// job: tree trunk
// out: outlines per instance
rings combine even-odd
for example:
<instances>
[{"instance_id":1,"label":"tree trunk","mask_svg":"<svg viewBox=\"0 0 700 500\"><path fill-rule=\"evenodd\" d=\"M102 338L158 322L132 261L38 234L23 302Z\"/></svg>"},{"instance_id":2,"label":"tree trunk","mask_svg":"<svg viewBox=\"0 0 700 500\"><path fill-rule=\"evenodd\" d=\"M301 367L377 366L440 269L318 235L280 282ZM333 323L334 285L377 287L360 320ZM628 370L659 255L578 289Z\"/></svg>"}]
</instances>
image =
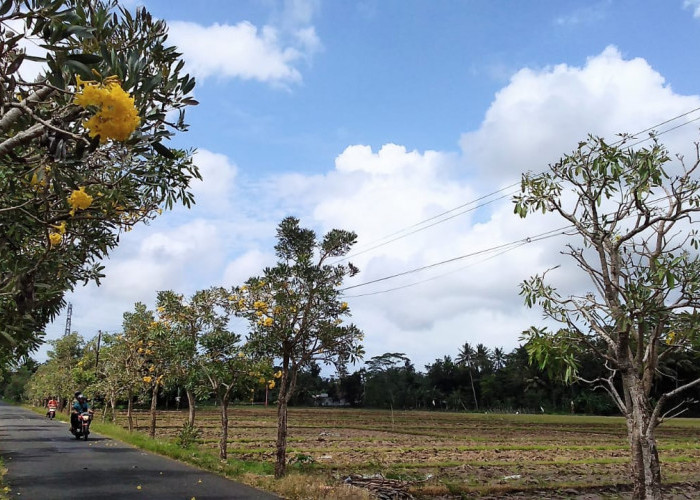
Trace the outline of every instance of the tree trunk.
<instances>
[{"instance_id":1,"label":"tree trunk","mask_svg":"<svg viewBox=\"0 0 700 500\"><path fill-rule=\"evenodd\" d=\"M133 424L133 394L129 391L128 398L127 411L128 429L130 433L133 432L134 425Z\"/></svg>"},{"instance_id":2,"label":"tree trunk","mask_svg":"<svg viewBox=\"0 0 700 500\"><path fill-rule=\"evenodd\" d=\"M220 451L219 455L222 460L225 460L227 457L227 450L228 428L228 411L229 397L227 393L219 401L220 405L221 417L221 437L219 445L219 449Z\"/></svg>"},{"instance_id":3,"label":"tree trunk","mask_svg":"<svg viewBox=\"0 0 700 500\"><path fill-rule=\"evenodd\" d=\"M633 484L633 500L661 500L661 481L660 464L656 445L655 432L656 423L651 421L652 408L647 395L643 391L641 380L632 373L623 374L623 383L629 396L626 420L631 451L631 468Z\"/></svg>"},{"instance_id":4,"label":"tree trunk","mask_svg":"<svg viewBox=\"0 0 700 500\"><path fill-rule=\"evenodd\" d=\"M187 388L185 390L188 402L188 424L193 427L195 420L195 397L194 393L191 389Z\"/></svg>"},{"instance_id":5,"label":"tree trunk","mask_svg":"<svg viewBox=\"0 0 700 500\"><path fill-rule=\"evenodd\" d=\"M155 384L152 390L152 395L150 411L150 416L149 437L153 438L155 437L156 423L156 416L157 400L159 385Z\"/></svg>"},{"instance_id":6,"label":"tree trunk","mask_svg":"<svg viewBox=\"0 0 700 500\"><path fill-rule=\"evenodd\" d=\"M286 385L287 381L282 378L280 386L280 391L278 397L278 423L276 447L276 454L275 477L278 479L284 476L286 472L286 452L287 430L287 408Z\"/></svg>"},{"instance_id":7,"label":"tree trunk","mask_svg":"<svg viewBox=\"0 0 700 500\"><path fill-rule=\"evenodd\" d=\"M111 411L111 419L112 423L116 423L116 395L114 394L113 393L110 399Z\"/></svg>"},{"instance_id":8,"label":"tree trunk","mask_svg":"<svg viewBox=\"0 0 700 500\"><path fill-rule=\"evenodd\" d=\"M475 411L478 411L479 409L477 397L475 389L471 366L468 366L468 370L470 379L471 387L473 395L475 406Z\"/></svg>"}]
</instances>

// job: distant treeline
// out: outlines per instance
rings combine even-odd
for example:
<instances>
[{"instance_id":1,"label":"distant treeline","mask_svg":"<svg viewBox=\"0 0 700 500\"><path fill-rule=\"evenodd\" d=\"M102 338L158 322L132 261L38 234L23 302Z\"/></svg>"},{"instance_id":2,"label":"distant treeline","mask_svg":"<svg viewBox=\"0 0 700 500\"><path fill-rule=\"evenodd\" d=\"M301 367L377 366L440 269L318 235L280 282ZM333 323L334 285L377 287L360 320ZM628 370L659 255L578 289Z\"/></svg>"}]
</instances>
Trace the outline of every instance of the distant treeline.
<instances>
[{"instance_id":1,"label":"distant treeline","mask_svg":"<svg viewBox=\"0 0 700 500\"><path fill-rule=\"evenodd\" d=\"M446 410L450 411L578 413L602 415L615 415L619 413L606 393L593 385L583 382L566 385L554 374L550 374L529 363L528 355L524 347L519 347L507 354L501 348L490 349L481 344L473 346L465 344L454 359L448 355L425 366L423 370L417 370L409 358L402 353L388 353L368 359L366 366L353 372L344 370L332 377L323 377L321 367L315 364L300 373L296 392L290 404L298 406L344 406L404 410ZM652 394L659 394L700 376L700 353L690 351L677 353L666 358L658 369ZM26 400L25 387L40 364L30 358L16 370L5 373L0 383L0 394L5 399L19 401ZM582 358L580 362L580 378L590 381L611 375L601 370L599 360ZM700 416L700 387L684 395L687 411L682 416ZM166 388L160 401L160 407L174 408L179 405L177 388ZM265 391L257 391L255 401L260 404L265 401ZM268 391L267 398L270 403L276 401L276 392ZM679 400L669 403L671 407L684 402Z\"/></svg>"}]
</instances>

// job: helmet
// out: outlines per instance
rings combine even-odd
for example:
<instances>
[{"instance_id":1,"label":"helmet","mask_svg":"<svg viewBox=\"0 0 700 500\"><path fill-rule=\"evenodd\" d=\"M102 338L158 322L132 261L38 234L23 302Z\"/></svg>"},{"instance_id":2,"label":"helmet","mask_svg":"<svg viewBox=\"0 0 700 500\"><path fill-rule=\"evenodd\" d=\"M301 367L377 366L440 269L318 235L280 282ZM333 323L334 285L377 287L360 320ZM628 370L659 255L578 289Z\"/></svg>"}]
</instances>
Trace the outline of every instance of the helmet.
<instances>
[{"instance_id":1,"label":"helmet","mask_svg":"<svg viewBox=\"0 0 700 500\"><path fill-rule=\"evenodd\" d=\"M74 396L76 399L79 398L80 394L81 396L81 391L76 391L74 394Z\"/></svg>"},{"instance_id":2,"label":"helmet","mask_svg":"<svg viewBox=\"0 0 700 500\"><path fill-rule=\"evenodd\" d=\"M80 393L77 395L77 399L79 400L84 399L86 399L84 395Z\"/></svg>"}]
</instances>

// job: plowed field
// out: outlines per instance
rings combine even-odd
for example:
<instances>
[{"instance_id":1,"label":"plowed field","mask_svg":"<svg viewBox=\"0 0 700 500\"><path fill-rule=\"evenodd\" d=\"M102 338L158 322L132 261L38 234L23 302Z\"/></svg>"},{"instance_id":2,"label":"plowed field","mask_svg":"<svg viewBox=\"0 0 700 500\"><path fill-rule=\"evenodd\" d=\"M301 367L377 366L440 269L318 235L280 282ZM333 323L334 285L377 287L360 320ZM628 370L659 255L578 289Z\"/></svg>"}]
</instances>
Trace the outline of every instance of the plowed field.
<instances>
[{"instance_id":1,"label":"plowed field","mask_svg":"<svg viewBox=\"0 0 700 500\"><path fill-rule=\"evenodd\" d=\"M484 496L501 497L508 495L560 498L625 496L629 486L628 447L625 424L621 418L607 417L443 413L439 412L398 412L315 408L311 409L290 409L289 422L288 457L293 465L306 473L327 476L341 481L350 476L371 479L377 475L398 480L394 485L418 497ZM657 432L664 482L675 484L674 492L693 491L700 482L700 422L693 419L677 419L662 424ZM235 407L230 410L229 448L230 458L251 461L274 461L277 411L272 407ZM214 450L218 447L219 415L216 410L198 410L196 424L203 432L200 446ZM157 437L175 439L186 419L186 412L159 412ZM136 416L139 430L146 431L148 415L141 413ZM125 415L120 413L118 423L125 425Z\"/></svg>"}]
</instances>

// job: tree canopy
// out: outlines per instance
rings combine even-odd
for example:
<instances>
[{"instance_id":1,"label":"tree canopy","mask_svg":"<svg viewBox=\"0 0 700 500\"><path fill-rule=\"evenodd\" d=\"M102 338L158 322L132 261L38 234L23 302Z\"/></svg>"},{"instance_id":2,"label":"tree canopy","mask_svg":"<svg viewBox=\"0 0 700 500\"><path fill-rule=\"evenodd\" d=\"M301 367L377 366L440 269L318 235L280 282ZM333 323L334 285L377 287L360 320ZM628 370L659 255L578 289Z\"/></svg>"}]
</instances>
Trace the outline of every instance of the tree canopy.
<instances>
[{"instance_id":1,"label":"tree canopy","mask_svg":"<svg viewBox=\"0 0 700 500\"><path fill-rule=\"evenodd\" d=\"M64 293L81 282L98 281L102 275L101 260L118 244L120 233L157 216L161 210L180 202L188 206L193 200L188 184L200 174L192 162L191 151L169 149L164 144L176 131L185 131L184 108L197 102L190 97L195 81L183 71L184 63L175 47L167 46L167 25L140 7L133 14L112 0L4 0L0 5L0 163L0 360L3 364L38 347L44 326L55 317L64 304ZM37 46L44 51L43 57L27 56L26 46ZM38 74L30 74L29 62L40 62L42 69Z\"/></svg>"}]
</instances>

